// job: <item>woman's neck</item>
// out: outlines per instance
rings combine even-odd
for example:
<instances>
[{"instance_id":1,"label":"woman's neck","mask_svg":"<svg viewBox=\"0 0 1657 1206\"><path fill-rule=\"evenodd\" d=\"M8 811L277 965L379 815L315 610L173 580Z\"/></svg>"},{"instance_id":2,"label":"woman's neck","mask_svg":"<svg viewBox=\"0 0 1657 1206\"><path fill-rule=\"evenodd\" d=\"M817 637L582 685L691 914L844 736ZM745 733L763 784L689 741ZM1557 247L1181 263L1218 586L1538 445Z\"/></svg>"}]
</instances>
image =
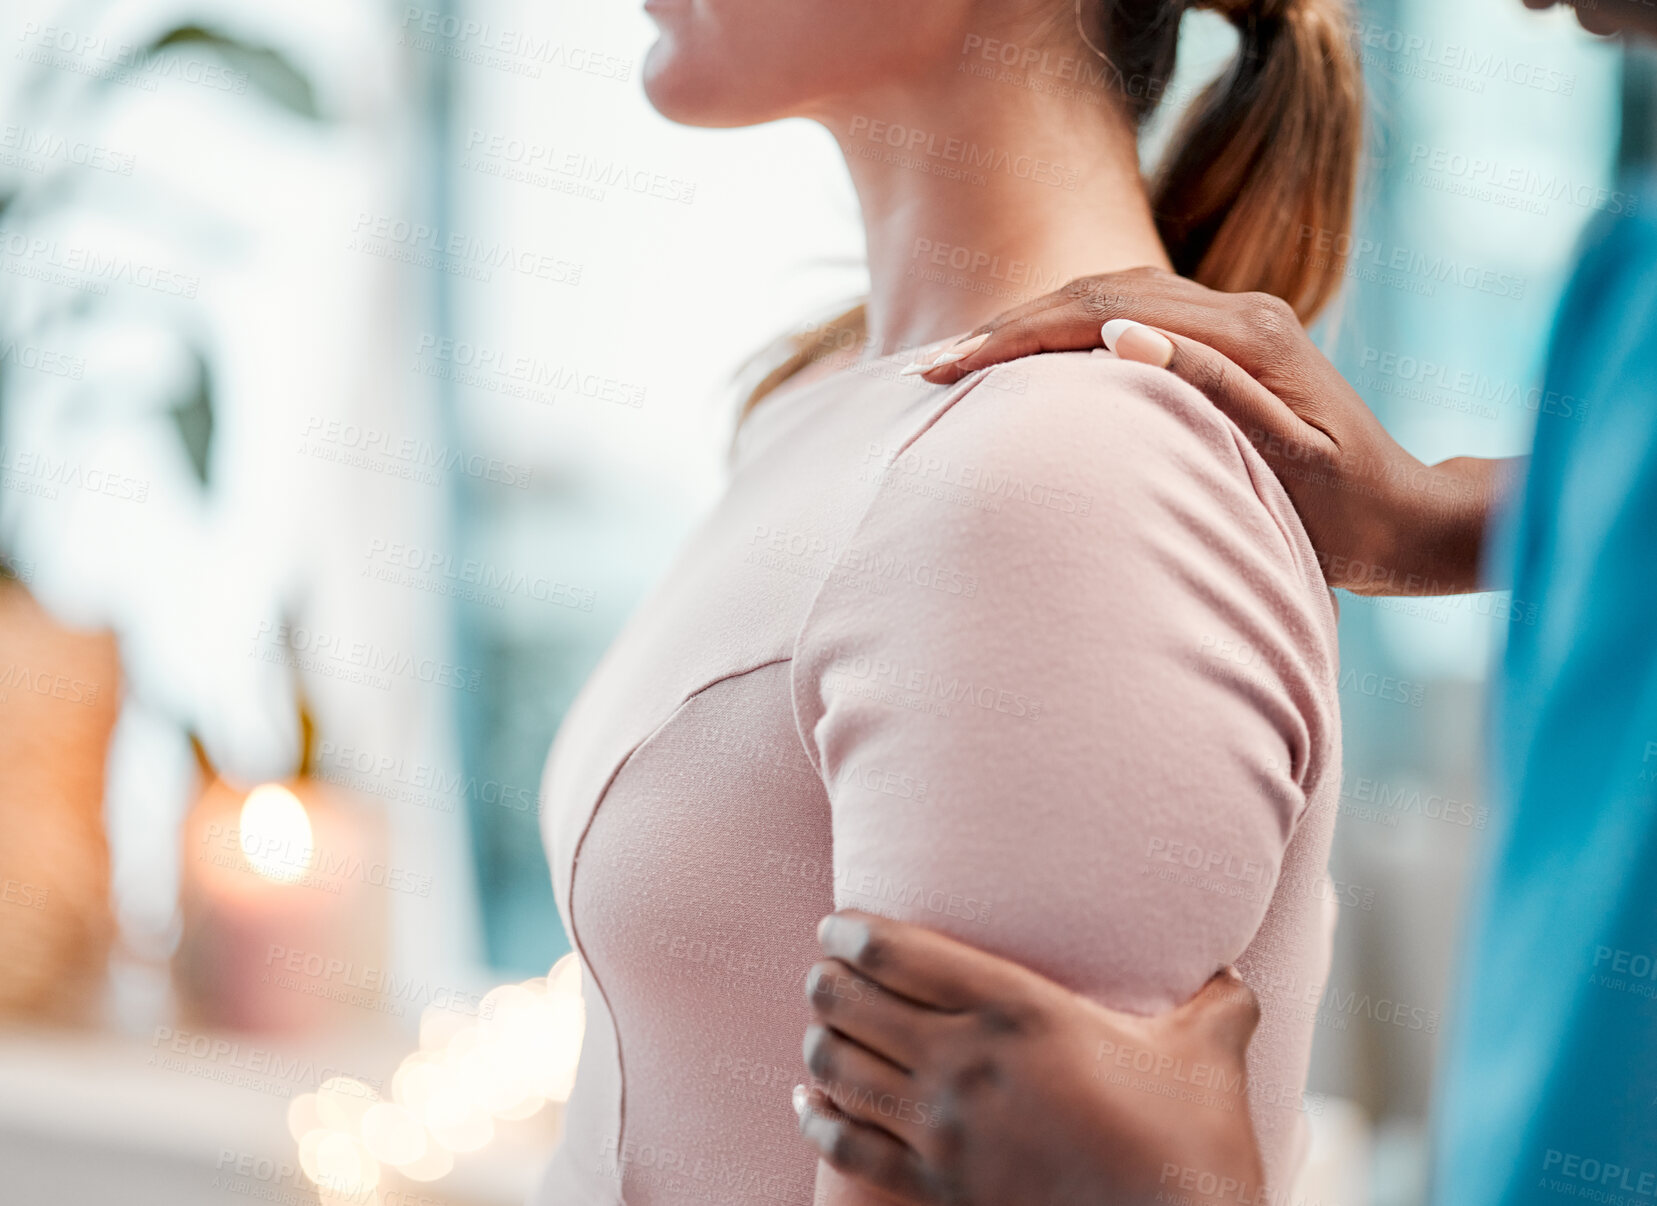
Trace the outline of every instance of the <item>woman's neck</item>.
<instances>
[{"instance_id":1,"label":"woman's neck","mask_svg":"<svg viewBox=\"0 0 1657 1206\"><path fill-rule=\"evenodd\" d=\"M963 55L961 68L863 99L821 119L837 137L863 208L871 282L868 310L870 341L876 355L889 354L963 333L1019 302L1057 288L1077 276L1148 265L1169 268L1141 182L1133 133L1112 100L1100 94L1064 98L969 72L975 60Z\"/></svg>"}]
</instances>

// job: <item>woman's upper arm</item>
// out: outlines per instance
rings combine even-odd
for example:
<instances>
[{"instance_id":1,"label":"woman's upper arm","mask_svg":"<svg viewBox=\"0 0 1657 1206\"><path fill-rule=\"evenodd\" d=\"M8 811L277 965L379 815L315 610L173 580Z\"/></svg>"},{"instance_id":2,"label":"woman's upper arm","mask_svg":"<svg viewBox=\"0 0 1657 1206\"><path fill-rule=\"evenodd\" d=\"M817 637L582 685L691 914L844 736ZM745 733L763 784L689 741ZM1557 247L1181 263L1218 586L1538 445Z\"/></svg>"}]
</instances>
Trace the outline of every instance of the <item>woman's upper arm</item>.
<instances>
[{"instance_id":1,"label":"woman's upper arm","mask_svg":"<svg viewBox=\"0 0 1657 1206\"><path fill-rule=\"evenodd\" d=\"M831 797L837 902L937 927L1119 1007L1142 1011L1171 1007L1244 950L1258 926L1325 739L1317 600L1221 429L1146 389L1147 371L1069 356L1040 358L1003 369L1031 374L1025 397L973 389L900 454L801 633L794 664L796 717Z\"/></svg>"}]
</instances>

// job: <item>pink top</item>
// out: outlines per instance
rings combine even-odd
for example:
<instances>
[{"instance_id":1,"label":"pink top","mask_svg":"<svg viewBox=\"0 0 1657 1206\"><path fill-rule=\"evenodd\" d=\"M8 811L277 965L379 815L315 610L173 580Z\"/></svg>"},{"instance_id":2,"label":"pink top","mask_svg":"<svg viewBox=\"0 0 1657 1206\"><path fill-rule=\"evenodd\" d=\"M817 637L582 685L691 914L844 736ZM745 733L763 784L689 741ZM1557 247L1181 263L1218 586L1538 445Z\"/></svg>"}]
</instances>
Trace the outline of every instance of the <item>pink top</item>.
<instances>
[{"instance_id":1,"label":"pink top","mask_svg":"<svg viewBox=\"0 0 1657 1206\"><path fill-rule=\"evenodd\" d=\"M559 905L584 964L588 1025L564 1140L537 1201L545 1204L812 1203L819 1165L796 1131L789 1090L803 1079L804 973L816 957L815 923L836 906L855 906L926 924L1023 963L1106 1004L1148 1013L1189 998L1221 964L1235 963L1263 998L1263 1020L1250 1052L1251 1106L1274 1187L1285 1187L1299 1159L1301 1096L1333 922L1324 870L1340 783L1335 613L1306 535L1278 481L1232 423L1175 376L1097 352L1035 356L941 388L897 375L898 359L877 360L777 395L754 413L728 493L606 656L561 730L545 777L543 823ZM1164 1076L1162 1089L1217 1097L1198 1071ZM825 1168L821 1202L867 1201ZM1104 1059L1101 1075L1139 1074Z\"/></svg>"}]
</instances>

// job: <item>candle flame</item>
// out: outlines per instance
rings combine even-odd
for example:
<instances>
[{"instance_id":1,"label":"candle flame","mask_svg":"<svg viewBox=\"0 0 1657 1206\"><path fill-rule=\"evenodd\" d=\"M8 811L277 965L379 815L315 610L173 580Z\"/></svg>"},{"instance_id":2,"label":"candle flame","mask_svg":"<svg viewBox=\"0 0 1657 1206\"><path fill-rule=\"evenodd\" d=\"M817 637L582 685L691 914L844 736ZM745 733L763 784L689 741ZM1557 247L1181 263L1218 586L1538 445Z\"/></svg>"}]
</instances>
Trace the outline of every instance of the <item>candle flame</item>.
<instances>
[{"instance_id":1,"label":"candle flame","mask_svg":"<svg viewBox=\"0 0 1657 1206\"><path fill-rule=\"evenodd\" d=\"M244 858L255 873L274 882L291 883L302 878L311 864L313 851L313 829L304 805L290 790L280 784L268 783L255 788L244 801L240 816L240 844Z\"/></svg>"}]
</instances>

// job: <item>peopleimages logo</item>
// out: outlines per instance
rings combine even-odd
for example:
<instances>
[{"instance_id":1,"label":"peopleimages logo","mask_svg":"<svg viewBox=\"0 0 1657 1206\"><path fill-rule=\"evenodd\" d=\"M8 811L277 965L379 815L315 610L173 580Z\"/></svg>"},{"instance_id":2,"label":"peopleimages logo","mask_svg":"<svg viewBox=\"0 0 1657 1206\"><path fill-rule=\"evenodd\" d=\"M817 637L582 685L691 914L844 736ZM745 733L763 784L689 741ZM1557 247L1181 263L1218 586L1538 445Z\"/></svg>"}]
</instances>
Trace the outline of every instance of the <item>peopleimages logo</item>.
<instances>
[{"instance_id":1,"label":"peopleimages logo","mask_svg":"<svg viewBox=\"0 0 1657 1206\"><path fill-rule=\"evenodd\" d=\"M70 139L60 134L7 123L0 126L0 162L22 167L26 170L44 171L47 163L52 161L130 176L136 160L132 154L115 151L99 144Z\"/></svg>"},{"instance_id":2,"label":"peopleimages logo","mask_svg":"<svg viewBox=\"0 0 1657 1206\"><path fill-rule=\"evenodd\" d=\"M506 460L415 437L406 436L378 428L314 414L308 417L302 430L300 451L317 455L324 446L338 451L324 458L367 468L397 466L406 471L398 474L437 484L443 474L452 474L526 490L531 483L532 469Z\"/></svg>"},{"instance_id":3,"label":"peopleimages logo","mask_svg":"<svg viewBox=\"0 0 1657 1206\"><path fill-rule=\"evenodd\" d=\"M886 148L900 155L916 157L923 162L934 162L968 171L993 172L1049 186L1074 191L1078 186L1081 172L1041 158L926 130L859 115L852 119L849 132L850 139Z\"/></svg>"},{"instance_id":4,"label":"peopleimages logo","mask_svg":"<svg viewBox=\"0 0 1657 1206\"><path fill-rule=\"evenodd\" d=\"M458 803L473 801L526 813L538 810L538 796L536 788L445 769L432 764L324 740L318 745L318 777L360 792L447 812L454 812Z\"/></svg>"},{"instance_id":5,"label":"peopleimages logo","mask_svg":"<svg viewBox=\"0 0 1657 1206\"><path fill-rule=\"evenodd\" d=\"M1536 214L1548 214L1551 203L1559 202L1616 216L1633 215L1638 205L1633 194L1575 180L1556 171L1546 171L1418 142L1410 149L1403 183L1417 184Z\"/></svg>"},{"instance_id":6,"label":"peopleimages logo","mask_svg":"<svg viewBox=\"0 0 1657 1206\"><path fill-rule=\"evenodd\" d=\"M1151 837L1148 842L1146 858L1173 864L1209 875L1216 875L1253 884L1265 883L1269 876L1268 869L1260 862L1218 850L1210 850L1180 841L1171 841L1162 837Z\"/></svg>"},{"instance_id":7,"label":"peopleimages logo","mask_svg":"<svg viewBox=\"0 0 1657 1206\"><path fill-rule=\"evenodd\" d=\"M1575 94L1577 75L1502 54L1486 46L1448 42L1355 19L1349 25L1366 66L1375 66L1395 76L1421 79L1481 94L1489 82L1496 82L1566 97Z\"/></svg>"},{"instance_id":8,"label":"peopleimages logo","mask_svg":"<svg viewBox=\"0 0 1657 1206\"><path fill-rule=\"evenodd\" d=\"M22 881L6 878L0 880L0 903L26 909L41 910L46 907L49 897L49 889Z\"/></svg>"},{"instance_id":9,"label":"peopleimages logo","mask_svg":"<svg viewBox=\"0 0 1657 1206\"><path fill-rule=\"evenodd\" d=\"M474 128L467 133L464 146L468 166L491 175L565 191L586 189L578 194L594 200L603 200L607 189L614 188L629 193L687 205L694 202L697 183L606 156L565 149Z\"/></svg>"},{"instance_id":10,"label":"peopleimages logo","mask_svg":"<svg viewBox=\"0 0 1657 1206\"><path fill-rule=\"evenodd\" d=\"M84 32L57 24L42 25L32 20L24 22L17 39L25 44L15 56L31 63L155 93L161 80L174 81L244 95L250 82L248 74L207 58L189 56L181 52L179 43L157 50L138 44L115 40L101 33Z\"/></svg>"},{"instance_id":11,"label":"peopleimages logo","mask_svg":"<svg viewBox=\"0 0 1657 1206\"><path fill-rule=\"evenodd\" d=\"M42 696L48 696L61 701L89 706L96 704L101 694L101 686L45 668L38 668L14 661L0 667L0 700L4 700L11 689Z\"/></svg>"},{"instance_id":12,"label":"peopleimages logo","mask_svg":"<svg viewBox=\"0 0 1657 1206\"><path fill-rule=\"evenodd\" d=\"M910 259L929 266L966 274L971 277L1005 284L1011 288L1050 292L1059 289L1069 278L1059 270L1037 266L1021 260L1005 260L997 253L923 238L916 238Z\"/></svg>"},{"instance_id":13,"label":"peopleimages logo","mask_svg":"<svg viewBox=\"0 0 1657 1206\"><path fill-rule=\"evenodd\" d=\"M1154 105L1171 96L1185 99L1194 94L1191 89L1171 87L1171 79L1140 74L1126 76L1109 60L1091 53L1085 56L1061 53L1046 47L1027 46L977 34L967 34L960 53L963 61L956 69L962 73L1009 83L1020 83L1027 87L1038 77L1078 86L1070 89L1036 88L1032 90L1055 92L1062 95L1103 96L1117 94Z\"/></svg>"},{"instance_id":14,"label":"peopleimages logo","mask_svg":"<svg viewBox=\"0 0 1657 1206\"><path fill-rule=\"evenodd\" d=\"M591 613L596 603L596 591L523 570L499 567L473 559L459 558L444 550L372 538L365 556L372 564L365 568L365 574L380 580L488 603L508 594L529 600Z\"/></svg>"},{"instance_id":15,"label":"peopleimages logo","mask_svg":"<svg viewBox=\"0 0 1657 1206\"><path fill-rule=\"evenodd\" d=\"M377 1079L317 1060L311 1056L282 1051L273 1046L261 1046L222 1036L157 1026L152 1035L151 1048L161 1056L170 1055L200 1064L211 1065L286 1085L315 1083L335 1077L348 1077L361 1081L376 1092L383 1092L383 1084ZM153 1055L149 1063L176 1071L187 1071L189 1066L181 1061L165 1063Z\"/></svg>"},{"instance_id":16,"label":"peopleimages logo","mask_svg":"<svg viewBox=\"0 0 1657 1206\"><path fill-rule=\"evenodd\" d=\"M1597 945L1590 974L1590 983L1595 987L1623 992L1649 999L1657 999L1657 959L1648 953Z\"/></svg>"},{"instance_id":17,"label":"peopleimages logo","mask_svg":"<svg viewBox=\"0 0 1657 1206\"><path fill-rule=\"evenodd\" d=\"M20 344L16 341L0 339L0 369L9 365L43 373L47 375L79 380L84 377L86 362L82 356L45 349L36 344Z\"/></svg>"},{"instance_id":18,"label":"peopleimages logo","mask_svg":"<svg viewBox=\"0 0 1657 1206\"><path fill-rule=\"evenodd\" d=\"M774 558L796 559L820 571L812 576L845 578L850 585L863 578L881 584L896 584L967 598L976 597L979 584L976 577L956 567L936 564L926 559L913 560L901 553L893 553L874 548L835 545L821 535L773 528L756 524L752 529L749 541L750 552L772 554Z\"/></svg>"},{"instance_id":19,"label":"peopleimages logo","mask_svg":"<svg viewBox=\"0 0 1657 1206\"><path fill-rule=\"evenodd\" d=\"M1414 815L1463 827L1484 829L1488 819L1488 807L1465 800L1456 800L1434 792L1422 792L1418 787L1394 784L1360 776L1343 782L1341 792L1341 815L1356 815L1363 819L1396 825L1396 818L1401 815Z\"/></svg>"},{"instance_id":20,"label":"peopleimages logo","mask_svg":"<svg viewBox=\"0 0 1657 1206\"><path fill-rule=\"evenodd\" d=\"M580 283L583 266L551 254L456 231L444 232L436 227L391 216L360 211L351 228L347 249L387 255L421 267L436 268L488 282L494 269L503 269L538 280L574 286Z\"/></svg>"},{"instance_id":21,"label":"peopleimages logo","mask_svg":"<svg viewBox=\"0 0 1657 1206\"><path fill-rule=\"evenodd\" d=\"M916 710L948 716L950 707L960 705L1023 719L1037 720L1043 709L1041 701L999 685L973 681L954 672L941 672L886 659L856 655L835 661L824 673L824 687L833 692L875 699Z\"/></svg>"},{"instance_id":22,"label":"peopleimages logo","mask_svg":"<svg viewBox=\"0 0 1657 1206\"><path fill-rule=\"evenodd\" d=\"M253 635L250 656L259 656L268 662L290 665L312 672L386 688L391 676L403 677L426 685L448 687L476 694L482 679L481 671L399 649L380 646L372 641L298 625L260 620Z\"/></svg>"},{"instance_id":23,"label":"peopleimages logo","mask_svg":"<svg viewBox=\"0 0 1657 1206\"><path fill-rule=\"evenodd\" d=\"M945 501L961 501L987 511L998 512L1004 502L1021 502L1043 509L1081 516L1091 514L1094 498L1070 488L1021 477L1012 471L922 452L913 447L891 448L872 442L865 447L864 466L877 466L882 483L905 489L905 483L942 488L933 495Z\"/></svg>"},{"instance_id":24,"label":"peopleimages logo","mask_svg":"<svg viewBox=\"0 0 1657 1206\"><path fill-rule=\"evenodd\" d=\"M548 362L531 356L515 355L504 350L428 333L421 335L416 351L415 372L549 404L564 396L638 409L644 406L646 386L593 372L576 365Z\"/></svg>"},{"instance_id":25,"label":"peopleimages logo","mask_svg":"<svg viewBox=\"0 0 1657 1206\"><path fill-rule=\"evenodd\" d=\"M1524 277L1475 265L1448 255L1430 253L1332 230L1303 225L1299 229L1299 245L1294 262L1321 270L1342 260L1347 277L1399 287L1422 296L1433 296L1439 284L1450 284L1505 299L1523 300L1528 283Z\"/></svg>"},{"instance_id":26,"label":"peopleimages logo","mask_svg":"<svg viewBox=\"0 0 1657 1206\"><path fill-rule=\"evenodd\" d=\"M284 989L403 1017L407 1005L477 1016L483 1004L481 994L400 975L391 970L329 954L269 944L264 962L263 981Z\"/></svg>"},{"instance_id":27,"label":"peopleimages logo","mask_svg":"<svg viewBox=\"0 0 1657 1206\"><path fill-rule=\"evenodd\" d=\"M1590 407L1587 399L1505 379L1429 359L1365 345L1360 357L1360 368L1372 377L1367 386L1397 396L1433 402L1436 394L1466 399L1469 409L1486 417L1497 417L1496 406L1525 410L1545 416L1582 420Z\"/></svg>"},{"instance_id":28,"label":"peopleimages logo","mask_svg":"<svg viewBox=\"0 0 1657 1206\"><path fill-rule=\"evenodd\" d=\"M1636 1169L1612 1162L1549 1148L1544 1155L1543 1172L1556 1174L1567 1181L1596 1186L1602 1191L1608 1188L1643 1197L1657 1196L1657 1168ZM1572 1185L1560 1187L1571 1196L1589 1197ZM1612 1200L1597 1196L1594 1200Z\"/></svg>"},{"instance_id":29,"label":"peopleimages logo","mask_svg":"<svg viewBox=\"0 0 1657 1206\"><path fill-rule=\"evenodd\" d=\"M623 83L631 78L634 63L630 59L536 35L533 31L512 29L412 5L405 8L399 42L412 48L539 79L545 66Z\"/></svg>"},{"instance_id":30,"label":"peopleimages logo","mask_svg":"<svg viewBox=\"0 0 1657 1206\"><path fill-rule=\"evenodd\" d=\"M201 282L199 277L135 259L128 255L92 247L61 243L57 240L27 235L17 231L0 232L0 267L12 274L50 281L103 294L112 282L190 300L197 297Z\"/></svg>"},{"instance_id":31,"label":"peopleimages logo","mask_svg":"<svg viewBox=\"0 0 1657 1206\"><path fill-rule=\"evenodd\" d=\"M149 498L150 482L67 458L54 458L50 453L0 448L0 489L52 499L58 498L63 489L76 489L116 500L143 503Z\"/></svg>"}]
</instances>

